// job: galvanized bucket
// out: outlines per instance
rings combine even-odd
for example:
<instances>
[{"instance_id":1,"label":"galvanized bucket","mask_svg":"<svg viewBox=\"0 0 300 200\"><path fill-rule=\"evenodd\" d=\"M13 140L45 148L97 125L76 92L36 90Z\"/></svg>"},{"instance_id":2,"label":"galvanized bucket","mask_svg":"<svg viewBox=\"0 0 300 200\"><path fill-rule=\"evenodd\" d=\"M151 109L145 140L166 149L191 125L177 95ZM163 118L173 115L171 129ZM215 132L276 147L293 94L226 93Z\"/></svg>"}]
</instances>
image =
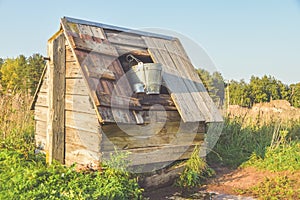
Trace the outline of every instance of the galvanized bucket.
<instances>
[{"instance_id":1,"label":"galvanized bucket","mask_svg":"<svg viewBox=\"0 0 300 200\"><path fill-rule=\"evenodd\" d=\"M160 93L160 88L162 80L162 65L159 63L144 63L140 62L136 65L132 66L132 68L127 72L127 76L132 87L135 93L158 94Z\"/></svg>"}]
</instances>

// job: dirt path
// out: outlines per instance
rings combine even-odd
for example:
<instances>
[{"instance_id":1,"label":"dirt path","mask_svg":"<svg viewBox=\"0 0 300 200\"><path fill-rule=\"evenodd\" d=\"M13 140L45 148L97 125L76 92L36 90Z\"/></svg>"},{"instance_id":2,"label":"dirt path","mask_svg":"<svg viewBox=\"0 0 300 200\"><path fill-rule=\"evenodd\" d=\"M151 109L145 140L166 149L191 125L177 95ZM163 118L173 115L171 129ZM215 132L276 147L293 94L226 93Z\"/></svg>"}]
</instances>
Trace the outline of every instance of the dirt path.
<instances>
[{"instance_id":1,"label":"dirt path","mask_svg":"<svg viewBox=\"0 0 300 200\"><path fill-rule=\"evenodd\" d=\"M244 200L248 200L255 199L248 196L242 196L238 194L237 189L246 189L255 185L265 180L266 176L270 178L279 175L284 175L296 177L299 177L297 181L300 183L300 172L293 173L287 172L282 172L276 173L259 171L254 168L250 167L242 169L231 170L227 168L221 167L214 167L217 175L214 177L208 180L206 184L198 188L191 190L183 190L180 188L175 186L171 186L150 191L146 191L145 194L146 197L151 200L166 199L182 200L193 199L215 199L230 200L228 199L237 200L239 199Z\"/></svg>"}]
</instances>

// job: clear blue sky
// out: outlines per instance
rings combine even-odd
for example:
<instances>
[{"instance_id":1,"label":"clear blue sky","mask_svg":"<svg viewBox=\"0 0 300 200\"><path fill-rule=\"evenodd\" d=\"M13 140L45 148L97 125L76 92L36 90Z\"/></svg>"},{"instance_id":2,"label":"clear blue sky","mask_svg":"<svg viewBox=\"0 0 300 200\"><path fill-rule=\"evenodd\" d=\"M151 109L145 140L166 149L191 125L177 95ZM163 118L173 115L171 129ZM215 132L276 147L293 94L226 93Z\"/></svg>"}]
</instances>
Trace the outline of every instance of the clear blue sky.
<instances>
[{"instance_id":1,"label":"clear blue sky","mask_svg":"<svg viewBox=\"0 0 300 200\"><path fill-rule=\"evenodd\" d=\"M32 1L0 0L0 20L1 24L0 41L0 58L15 57L21 54L29 56L36 52L46 55L46 47L47 39L59 29L59 21L62 16L67 16L121 26L133 28L141 28L152 27L172 30L187 36L205 49L215 63L217 68L226 79L242 79L249 80L251 75L261 76L265 74L274 76L287 84L300 82L300 1L294 0L247 0L243 1L237 0L226 0L163 1L156 0L146 1L137 1L133 0L123 1L87 1L65 0L43 1Z\"/></svg>"}]
</instances>

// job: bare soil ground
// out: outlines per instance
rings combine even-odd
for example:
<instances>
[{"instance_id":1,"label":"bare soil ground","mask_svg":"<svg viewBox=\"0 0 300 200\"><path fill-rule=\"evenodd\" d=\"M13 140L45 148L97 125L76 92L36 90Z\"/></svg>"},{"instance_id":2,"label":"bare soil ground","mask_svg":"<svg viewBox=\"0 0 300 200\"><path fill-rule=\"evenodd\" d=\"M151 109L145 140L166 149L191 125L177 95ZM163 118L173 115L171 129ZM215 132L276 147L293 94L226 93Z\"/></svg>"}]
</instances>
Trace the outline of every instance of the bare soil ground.
<instances>
[{"instance_id":1,"label":"bare soil ground","mask_svg":"<svg viewBox=\"0 0 300 200\"><path fill-rule=\"evenodd\" d=\"M156 200L161 199L180 199L178 200L194 199L253 199L250 194L239 195L238 190L243 189L247 189L256 185L265 180L266 177L271 178L280 175L284 175L295 180L300 186L300 172L276 172L276 173L265 171L260 171L252 167L249 167L241 169L237 169L233 170L223 167L213 166L216 172L216 176L209 179L206 184L198 188L190 189L191 190L184 189L174 186L174 185L154 190L148 191L146 189L145 195L147 198Z\"/></svg>"}]
</instances>

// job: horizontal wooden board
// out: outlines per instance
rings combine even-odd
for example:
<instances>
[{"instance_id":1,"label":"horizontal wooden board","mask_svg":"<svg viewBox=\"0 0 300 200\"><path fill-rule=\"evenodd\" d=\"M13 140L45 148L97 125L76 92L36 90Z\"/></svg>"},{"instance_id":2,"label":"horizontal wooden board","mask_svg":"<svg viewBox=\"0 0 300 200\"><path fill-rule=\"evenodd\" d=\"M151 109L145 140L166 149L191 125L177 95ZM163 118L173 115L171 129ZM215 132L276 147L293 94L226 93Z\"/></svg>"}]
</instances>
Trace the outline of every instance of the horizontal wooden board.
<instances>
[{"instance_id":1,"label":"horizontal wooden board","mask_svg":"<svg viewBox=\"0 0 300 200\"><path fill-rule=\"evenodd\" d=\"M71 61L67 61L66 64L66 78L82 78L82 75L81 70L79 64L76 63L78 62Z\"/></svg>"},{"instance_id":2,"label":"horizontal wooden board","mask_svg":"<svg viewBox=\"0 0 300 200\"><path fill-rule=\"evenodd\" d=\"M98 115L85 113L71 111L67 111L65 112L66 122L66 127L72 128L89 132L95 133L99 133L99 129L100 127L97 116Z\"/></svg>"},{"instance_id":3,"label":"horizontal wooden board","mask_svg":"<svg viewBox=\"0 0 300 200\"><path fill-rule=\"evenodd\" d=\"M46 121L42 121L36 120L35 123L35 135L39 135L46 138L47 130L47 123Z\"/></svg>"},{"instance_id":4,"label":"horizontal wooden board","mask_svg":"<svg viewBox=\"0 0 300 200\"><path fill-rule=\"evenodd\" d=\"M147 138L125 137L103 137L101 148L103 152L108 151L113 151L115 148L120 149L134 149L150 147L156 147L170 145L201 145L204 140L204 134L200 134L178 133L178 134L172 133L162 135L158 135Z\"/></svg>"},{"instance_id":5,"label":"horizontal wooden board","mask_svg":"<svg viewBox=\"0 0 300 200\"><path fill-rule=\"evenodd\" d=\"M101 154L98 152L93 151L85 149L84 146L77 145L73 144L67 143L65 147L65 164L67 165L71 165L75 163L87 166L88 165L94 163L98 163L101 158Z\"/></svg>"},{"instance_id":6,"label":"horizontal wooden board","mask_svg":"<svg viewBox=\"0 0 300 200\"><path fill-rule=\"evenodd\" d=\"M92 78L96 78L101 79L99 78L111 80L113 81L117 79L116 78L113 72L108 69L102 68L98 66L97 67L89 65L90 66L84 65L86 71L88 76Z\"/></svg>"},{"instance_id":7,"label":"horizontal wooden board","mask_svg":"<svg viewBox=\"0 0 300 200\"><path fill-rule=\"evenodd\" d=\"M111 32L108 30L104 30L106 34L108 41L114 44L118 44L131 46L136 47L147 48L147 46L144 41L140 36L126 33L127 32L118 32L120 33L115 32Z\"/></svg>"},{"instance_id":8,"label":"horizontal wooden board","mask_svg":"<svg viewBox=\"0 0 300 200\"><path fill-rule=\"evenodd\" d=\"M68 45L66 45L66 62L76 62L76 58L72 51L71 47Z\"/></svg>"},{"instance_id":9,"label":"horizontal wooden board","mask_svg":"<svg viewBox=\"0 0 300 200\"><path fill-rule=\"evenodd\" d=\"M130 152L127 158L125 159L129 161L131 166L142 165L159 163L166 162L170 162L170 163L175 161L178 160L188 159L196 146L192 145L190 146L166 146L154 148L153 147L128 150L122 150L119 152ZM108 160L110 159L110 155L115 153L112 151L110 152L103 152L102 157L103 160Z\"/></svg>"},{"instance_id":10,"label":"horizontal wooden board","mask_svg":"<svg viewBox=\"0 0 300 200\"><path fill-rule=\"evenodd\" d=\"M38 149L43 150L46 148L46 137L36 134L35 137L35 144L37 148L38 146Z\"/></svg>"},{"instance_id":11,"label":"horizontal wooden board","mask_svg":"<svg viewBox=\"0 0 300 200\"><path fill-rule=\"evenodd\" d=\"M88 89L85 83L84 79L70 78L72 79L66 79L66 94L84 95L85 95L89 94Z\"/></svg>"},{"instance_id":12,"label":"horizontal wooden board","mask_svg":"<svg viewBox=\"0 0 300 200\"><path fill-rule=\"evenodd\" d=\"M34 115L34 119L40 121L47 121L48 109L48 107L36 106L35 105Z\"/></svg>"},{"instance_id":13,"label":"horizontal wooden board","mask_svg":"<svg viewBox=\"0 0 300 200\"><path fill-rule=\"evenodd\" d=\"M100 133L95 133L79 130L72 128L67 127L66 130L66 143L70 144L77 145L91 151L100 152L100 145L101 137Z\"/></svg>"},{"instance_id":14,"label":"horizontal wooden board","mask_svg":"<svg viewBox=\"0 0 300 200\"><path fill-rule=\"evenodd\" d=\"M98 109L102 119L101 123L120 123L135 124L137 123L136 114L140 114L138 113L134 113L134 110L123 109L117 108L112 108L103 106L99 106ZM142 119L140 118L142 117L138 116L139 119Z\"/></svg>"},{"instance_id":15,"label":"horizontal wooden board","mask_svg":"<svg viewBox=\"0 0 300 200\"><path fill-rule=\"evenodd\" d=\"M96 115L96 112L94 108L93 107L92 101L89 96L85 95L71 95L67 94L65 97L65 109L69 111L73 111L87 113L94 115Z\"/></svg>"},{"instance_id":16,"label":"horizontal wooden board","mask_svg":"<svg viewBox=\"0 0 300 200\"><path fill-rule=\"evenodd\" d=\"M113 95L102 93L96 92L97 96L100 102L100 106L112 107L115 108L141 110L142 110L141 105L139 102L139 100L135 98L125 96Z\"/></svg>"},{"instance_id":17,"label":"horizontal wooden board","mask_svg":"<svg viewBox=\"0 0 300 200\"><path fill-rule=\"evenodd\" d=\"M116 46L117 51L119 54L121 56L125 54L129 54L129 53L134 55L137 56L150 56L149 51L148 53L147 49L139 47L128 46L119 44L114 44L115 48Z\"/></svg>"},{"instance_id":18,"label":"horizontal wooden board","mask_svg":"<svg viewBox=\"0 0 300 200\"><path fill-rule=\"evenodd\" d=\"M77 37L71 37L72 41L72 44L75 49L78 49L86 51L91 52L91 51L97 53L112 56L118 56L118 53L115 48L110 44L104 41L100 43L92 40L85 40L81 38Z\"/></svg>"},{"instance_id":19,"label":"horizontal wooden board","mask_svg":"<svg viewBox=\"0 0 300 200\"><path fill-rule=\"evenodd\" d=\"M40 91L37 95L37 100L35 104L35 106L49 107L48 106L48 93L47 93Z\"/></svg>"}]
</instances>

